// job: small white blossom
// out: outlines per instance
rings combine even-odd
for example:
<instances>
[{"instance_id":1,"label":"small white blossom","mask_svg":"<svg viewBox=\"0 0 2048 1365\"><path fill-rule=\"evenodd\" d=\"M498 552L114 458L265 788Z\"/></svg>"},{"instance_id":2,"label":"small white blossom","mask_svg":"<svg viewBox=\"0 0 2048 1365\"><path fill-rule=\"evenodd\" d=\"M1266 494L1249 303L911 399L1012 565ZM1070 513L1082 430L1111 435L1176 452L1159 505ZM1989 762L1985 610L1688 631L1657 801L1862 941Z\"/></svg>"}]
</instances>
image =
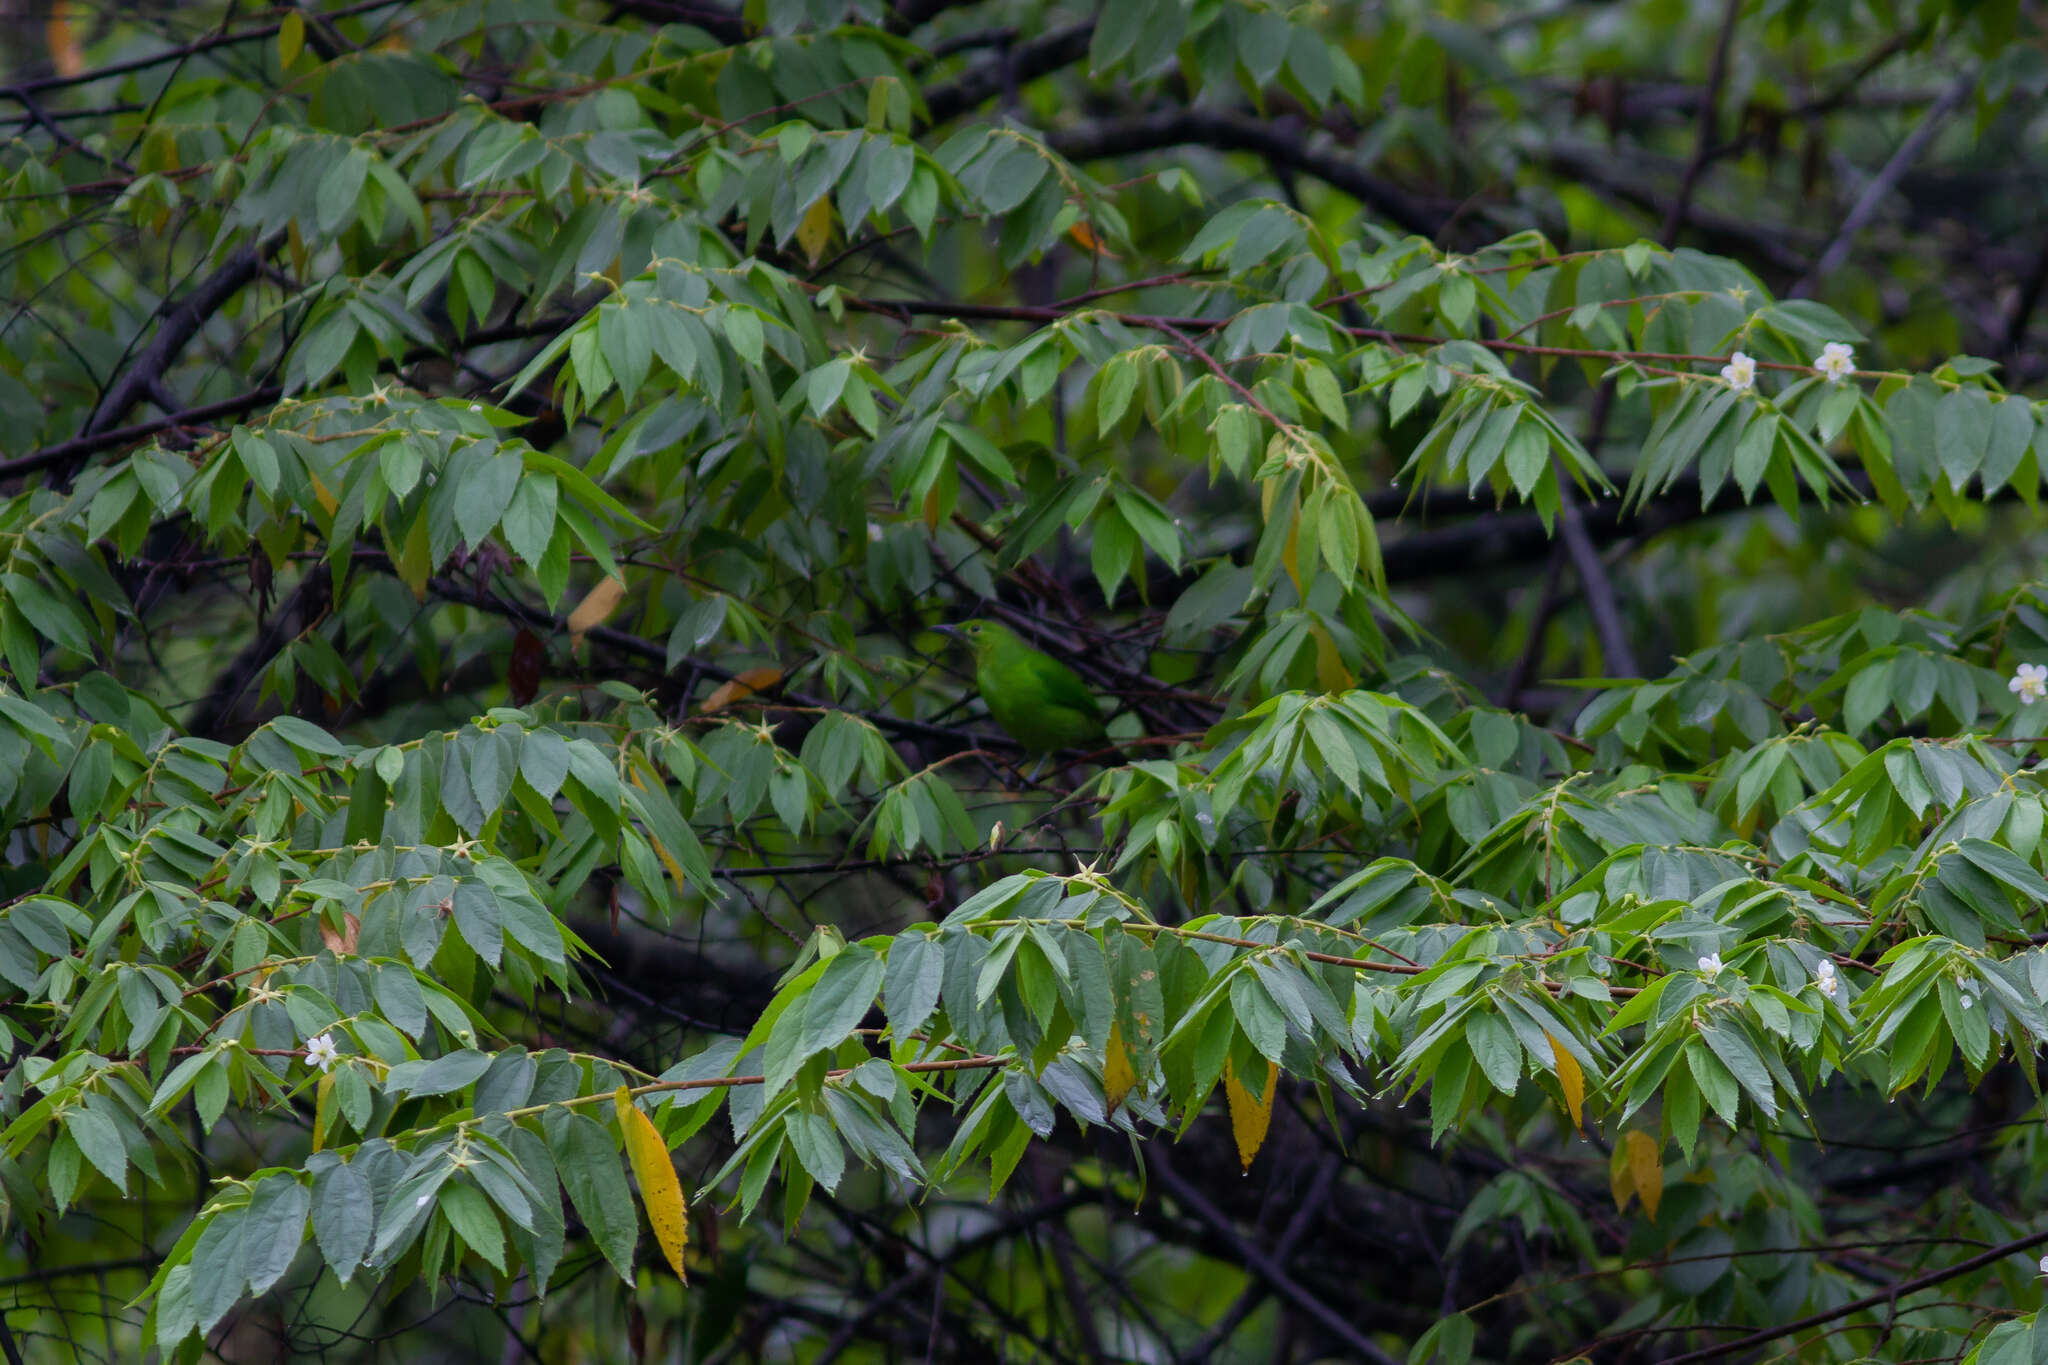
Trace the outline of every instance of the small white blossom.
<instances>
[{"instance_id":1,"label":"small white blossom","mask_svg":"<svg viewBox=\"0 0 2048 1365\"><path fill-rule=\"evenodd\" d=\"M2008 683L2008 690L2018 695L2022 705L2028 705L2048 695L2048 665L2023 663L2018 666L2016 674Z\"/></svg>"},{"instance_id":2,"label":"small white blossom","mask_svg":"<svg viewBox=\"0 0 2048 1365\"><path fill-rule=\"evenodd\" d=\"M328 1071L339 1055L338 1047L329 1033L324 1033L309 1040L306 1050L307 1065L316 1067L323 1072Z\"/></svg>"},{"instance_id":3,"label":"small white blossom","mask_svg":"<svg viewBox=\"0 0 2048 1365\"><path fill-rule=\"evenodd\" d=\"M2048 1276L2048 1256L2045 1256L2040 1259L2039 1265L2040 1271L2043 1276Z\"/></svg>"},{"instance_id":4,"label":"small white blossom","mask_svg":"<svg viewBox=\"0 0 2048 1365\"><path fill-rule=\"evenodd\" d=\"M1830 960L1822 959L1815 971L1815 984L1822 994L1830 998L1836 997L1839 989L1839 980L1834 963Z\"/></svg>"},{"instance_id":5,"label":"small white blossom","mask_svg":"<svg viewBox=\"0 0 2048 1365\"><path fill-rule=\"evenodd\" d=\"M473 403L469 405L469 411L473 413L482 413L482 408L480 404Z\"/></svg>"},{"instance_id":6,"label":"small white blossom","mask_svg":"<svg viewBox=\"0 0 2048 1365\"><path fill-rule=\"evenodd\" d=\"M1699 957L1697 964L1700 971L1711 981L1715 979L1724 967L1720 953L1716 952L1711 954Z\"/></svg>"},{"instance_id":7,"label":"small white blossom","mask_svg":"<svg viewBox=\"0 0 2048 1365\"><path fill-rule=\"evenodd\" d=\"M1960 992L1960 1003L1962 1008L1966 1010L1972 1008L1975 1002L1975 996L1966 989Z\"/></svg>"},{"instance_id":8,"label":"small white blossom","mask_svg":"<svg viewBox=\"0 0 2048 1365\"><path fill-rule=\"evenodd\" d=\"M1750 391L1754 386L1756 371L1756 361L1745 353L1738 351L1732 354L1729 361L1720 371L1721 376L1731 388L1739 392Z\"/></svg>"},{"instance_id":9,"label":"small white blossom","mask_svg":"<svg viewBox=\"0 0 2048 1365\"><path fill-rule=\"evenodd\" d=\"M1814 368L1824 375L1832 384L1839 384L1853 374L1856 368L1853 349L1847 343L1829 342L1824 347L1820 355L1814 361Z\"/></svg>"}]
</instances>

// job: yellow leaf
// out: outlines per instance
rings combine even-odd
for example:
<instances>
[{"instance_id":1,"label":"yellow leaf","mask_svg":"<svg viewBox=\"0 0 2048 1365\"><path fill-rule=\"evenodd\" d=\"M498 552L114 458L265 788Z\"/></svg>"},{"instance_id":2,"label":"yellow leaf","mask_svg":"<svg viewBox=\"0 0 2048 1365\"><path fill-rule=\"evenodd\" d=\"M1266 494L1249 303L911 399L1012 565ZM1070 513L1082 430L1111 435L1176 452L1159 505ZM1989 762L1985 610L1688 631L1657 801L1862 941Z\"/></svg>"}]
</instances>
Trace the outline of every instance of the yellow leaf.
<instances>
[{"instance_id":1,"label":"yellow leaf","mask_svg":"<svg viewBox=\"0 0 2048 1365\"><path fill-rule=\"evenodd\" d=\"M305 27L303 15L294 9L287 14L280 25L277 37L278 56L281 68L289 68L303 48Z\"/></svg>"},{"instance_id":2,"label":"yellow leaf","mask_svg":"<svg viewBox=\"0 0 2048 1365\"><path fill-rule=\"evenodd\" d=\"M1633 1185L1649 1217L1655 1219L1663 1188L1662 1144L1649 1134L1638 1130L1632 1130L1626 1134L1627 1161Z\"/></svg>"},{"instance_id":3,"label":"yellow leaf","mask_svg":"<svg viewBox=\"0 0 2048 1365\"><path fill-rule=\"evenodd\" d=\"M1575 1130L1583 1132L1582 1114L1584 1095L1584 1082L1583 1071L1576 1059L1555 1038L1546 1032L1545 1036L1552 1048L1555 1069Z\"/></svg>"},{"instance_id":4,"label":"yellow leaf","mask_svg":"<svg viewBox=\"0 0 2048 1365\"><path fill-rule=\"evenodd\" d=\"M1121 1030L1120 1022L1113 1022L1107 1043L1104 1070L1104 1087L1109 1113L1113 1114L1135 1085L1137 1078L1127 1045Z\"/></svg>"},{"instance_id":5,"label":"yellow leaf","mask_svg":"<svg viewBox=\"0 0 2048 1365\"><path fill-rule=\"evenodd\" d=\"M806 254L810 264L816 267L830 238L832 226L832 209L829 196L821 196L806 213L796 231L796 239Z\"/></svg>"},{"instance_id":6,"label":"yellow leaf","mask_svg":"<svg viewBox=\"0 0 2048 1365\"><path fill-rule=\"evenodd\" d=\"M1068 230L1068 237L1084 250L1099 256L1115 259L1115 254L1111 252L1092 230L1092 227L1085 219L1074 223Z\"/></svg>"},{"instance_id":7,"label":"yellow leaf","mask_svg":"<svg viewBox=\"0 0 2048 1365\"><path fill-rule=\"evenodd\" d=\"M1634 1195L1634 1186L1628 1162L1628 1148L1625 1142L1613 1148L1610 1157L1610 1190L1618 1212L1624 1212Z\"/></svg>"},{"instance_id":8,"label":"yellow leaf","mask_svg":"<svg viewBox=\"0 0 2048 1365\"><path fill-rule=\"evenodd\" d=\"M773 666L746 669L713 691L706 700L700 712L704 714L714 713L750 696L775 686L782 678L781 670Z\"/></svg>"},{"instance_id":9,"label":"yellow leaf","mask_svg":"<svg viewBox=\"0 0 2048 1365\"><path fill-rule=\"evenodd\" d=\"M1277 1092L1277 1064L1268 1061L1268 1074L1261 1098L1255 1099L1246 1087L1237 1080L1231 1063L1226 1057L1224 1077L1233 1133L1243 1168L1247 1170L1266 1137Z\"/></svg>"},{"instance_id":10,"label":"yellow leaf","mask_svg":"<svg viewBox=\"0 0 2048 1365\"><path fill-rule=\"evenodd\" d=\"M607 577L591 589L581 600L568 618L572 650L580 650L587 632L594 627L603 623L616 609L625 594L625 585L617 577Z\"/></svg>"},{"instance_id":11,"label":"yellow leaf","mask_svg":"<svg viewBox=\"0 0 2048 1365\"><path fill-rule=\"evenodd\" d=\"M684 1255L687 1244L687 1208L666 1144L651 1120L634 1104L629 1089L621 1085L614 1093L615 1107L624 1136L627 1153L653 1231L666 1259L680 1280L687 1283Z\"/></svg>"},{"instance_id":12,"label":"yellow leaf","mask_svg":"<svg viewBox=\"0 0 2048 1365\"><path fill-rule=\"evenodd\" d=\"M310 1150L317 1152L321 1150L331 1121L334 1077L330 1071L322 1074L316 1086L316 1110Z\"/></svg>"},{"instance_id":13,"label":"yellow leaf","mask_svg":"<svg viewBox=\"0 0 2048 1365\"><path fill-rule=\"evenodd\" d=\"M323 509L330 517L338 510L339 503L336 497L324 484L318 476L309 473L310 482L316 498Z\"/></svg>"},{"instance_id":14,"label":"yellow leaf","mask_svg":"<svg viewBox=\"0 0 2048 1365\"><path fill-rule=\"evenodd\" d=\"M65 0L59 0L52 7L46 25L46 38L50 59L58 75L69 78L79 75L87 68L81 42L70 18L71 5Z\"/></svg>"}]
</instances>

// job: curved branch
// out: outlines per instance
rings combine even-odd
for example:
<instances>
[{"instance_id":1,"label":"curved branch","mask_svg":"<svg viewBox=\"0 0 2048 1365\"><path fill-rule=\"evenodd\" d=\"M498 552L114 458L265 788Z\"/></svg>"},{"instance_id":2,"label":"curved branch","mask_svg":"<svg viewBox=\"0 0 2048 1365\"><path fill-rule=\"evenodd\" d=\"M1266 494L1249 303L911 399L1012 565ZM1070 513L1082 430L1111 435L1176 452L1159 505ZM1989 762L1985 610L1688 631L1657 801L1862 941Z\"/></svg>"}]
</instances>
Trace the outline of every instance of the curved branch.
<instances>
[{"instance_id":1,"label":"curved branch","mask_svg":"<svg viewBox=\"0 0 2048 1365\"><path fill-rule=\"evenodd\" d=\"M1396 1358L1368 1338L1350 1321L1295 1280L1273 1257L1245 1236L1235 1222L1174 1169L1157 1142L1146 1153L1147 1164L1175 1199L1228 1243L1246 1269L1269 1286L1280 1297L1312 1319L1350 1351L1355 1358L1378 1365L1397 1365Z\"/></svg>"},{"instance_id":2,"label":"curved branch","mask_svg":"<svg viewBox=\"0 0 2048 1365\"><path fill-rule=\"evenodd\" d=\"M1433 237L1447 216L1427 207L1397 187L1341 157L1309 148L1300 126L1258 120L1239 114L1202 108L1187 108L1092 124L1049 134L1047 144L1070 160L1078 162L1184 145L1199 145L1227 151L1245 151L1314 176L1354 198L1407 231Z\"/></svg>"},{"instance_id":3,"label":"curved branch","mask_svg":"<svg viewBox=\"0 0 2048 1365\"><path fill-rule=\"evenodd\" d=\"M1020 45L969 69L954 81L926 90L927 128L942 124L992 98L1011 85L1020 85L1084 59L1095 27L1093 21L1062 28Z\"/></svg>"},{"instance_id":4,"label":"curved branch","mask_svg":"<svg viewBox=\"0 0 2048 1365\"><path fill-rule=\"evenodd\" d=\"M2048 1241L2048 1230L2014 1239L1962 1261L1895 1284L1852 1301L1750 1335L1669 1358L1663 1365L1686 1365L1744 1351L1883 1304L1894 1304L1899 1297L1928 1288Z\"/></svg>"},{"instance_id":5,"label":"curved branch","mask_svg":"<svg viewBox=\"0 0 2048 1365\"><path fill-rule=\"evenodd\" d=\"M280 228L253 245L242 246L176 303L159 311L160 322L154 337L132 360L111 386L86 422L81 435L89 438L101 434L122 420L133 407L160 392L165 374L192 338L235 294L259 275L267 258L283 246L287 234ZM59 469L58 483L68 483L69 467Z\"/></svg>"}]
</instances>

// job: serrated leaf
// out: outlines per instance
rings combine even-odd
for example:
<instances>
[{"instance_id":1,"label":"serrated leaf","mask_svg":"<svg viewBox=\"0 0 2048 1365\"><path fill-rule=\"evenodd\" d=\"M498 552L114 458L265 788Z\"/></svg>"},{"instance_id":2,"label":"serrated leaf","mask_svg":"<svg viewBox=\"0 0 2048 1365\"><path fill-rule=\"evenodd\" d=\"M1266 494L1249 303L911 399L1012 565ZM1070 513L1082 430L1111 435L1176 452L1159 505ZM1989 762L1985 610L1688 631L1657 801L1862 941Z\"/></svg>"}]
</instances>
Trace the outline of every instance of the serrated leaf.
<instances>
[{"instance_id":1,"label":"serrated leaf","mask_svg":"<svg viewBox=\"0 0 2048 1365\"><path fill-rule=\"evenodd\" d=\"M651 1226L664 1255L680 1281L688 1284L684 1256L687 1243L687 1207L667 1146L651 1120L633 1102L629 1088L621 1086L614 1092L614 1103L625 1141L625 1147Z\"/></svg>"},{"instance_id":2,"label":"serrated leaf","mask_svg":"<svg viewBox=\"0 0 2048 1365\"><path fill-rule=\"evenodd\" d=\"M1276 1063L1268 1061L1266 1082L1261 1096L1256 1099L1237 1077L1232 1060L1225 1058L1224 1079L1233 1134L1243 1169L1248 1170L1268 1132L1277 1092L1278 1068Z\"/></svg>"},{"instance_id":3,"label":"serrated leaf","mask_svg":"<svg viewBox=\"0 0 2048 1365\"><path fill-rule=\"evenodd\" d=\"M1555 1071L1569 1110L1575 1131L1583 1132L1584 1075L1577 1059L1553 1036L1546 1032L1545 1037L1551 1046Z\"/></svg>"},{"instance_id":4,"label":"serrated leaf","mask_svg":"<svg viewBox=\"0 0 2048 1365\"><path fill-rule=\"evenodd\" d=\"M1627 1169L1633 1190L1641 1200L1649 1217L1655 1219L1663 1191L1663 1169L1662 1144L1654 1136L1639 1130L1630 1130L1625 1136Z\"/></svg>"}]
</instances>

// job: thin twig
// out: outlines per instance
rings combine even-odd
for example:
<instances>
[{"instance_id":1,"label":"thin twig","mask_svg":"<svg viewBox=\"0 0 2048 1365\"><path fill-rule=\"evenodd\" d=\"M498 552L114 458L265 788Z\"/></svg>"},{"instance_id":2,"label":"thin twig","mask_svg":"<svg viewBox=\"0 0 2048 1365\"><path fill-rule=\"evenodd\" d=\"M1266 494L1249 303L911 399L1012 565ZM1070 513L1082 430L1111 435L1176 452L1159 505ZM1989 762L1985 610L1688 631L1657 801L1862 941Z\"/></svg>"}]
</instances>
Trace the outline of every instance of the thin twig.
<instances>
[{"instance_id":1,"label":"thin twig","mask_svg":"<svg viewBox=\"0 0 2048 1365\"><path fill-rule=\"evenodd\" d=\"M1973 65L1948 88L1870 182L1830 242L1811 267L1795 284L1787 297L1808 298L1820 281L1830 276L1844 264L1857 236L1875 215L1879 206L1931 141L1944 121L1976 87L1979 73Z\"/></svg>"}]
</instances>

